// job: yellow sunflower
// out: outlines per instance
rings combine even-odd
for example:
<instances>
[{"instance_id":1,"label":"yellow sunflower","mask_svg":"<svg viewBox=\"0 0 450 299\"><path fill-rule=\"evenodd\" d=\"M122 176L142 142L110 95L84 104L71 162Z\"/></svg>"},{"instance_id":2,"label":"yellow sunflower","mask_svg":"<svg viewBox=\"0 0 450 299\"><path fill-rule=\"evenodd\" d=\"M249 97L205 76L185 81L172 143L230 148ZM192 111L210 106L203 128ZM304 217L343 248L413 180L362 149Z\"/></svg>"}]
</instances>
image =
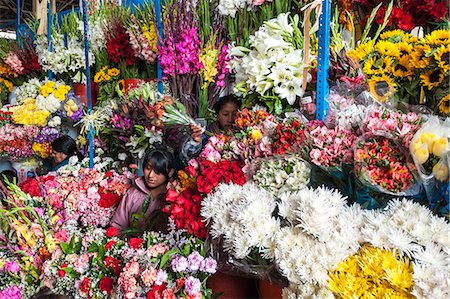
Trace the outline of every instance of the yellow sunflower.
<instances>
[{"instance_id":1,"label":"yellow sunflower","mask_svg":"<svg viewBox=\"0 0 450 299\"><path fill-rule=\"evenodd\" d=\"M119 70L116 68L113 68L109 69L107 73L108 73L109 76L118 76L120 74L120 70Z\"/></svg>"},{"instance_id":2,"label":"yellow sunflower","mask_svg":"<svg viewBox=\"0 0 450 299\"><path fill-rule=\"evenodd\" d=\"M394 30L388 31L380 35L380 40L388 40L395 43L404 41L405 38L409 38L412 36L408 33L403 31L404 30L396 29L398 30Z\"/></svg>"},{"instance_id":3,"label":"yellow sunflower","mask_svg":"<svg viewBox=\"0 0 450 299\"><path fill-rule=\"evenodd\" d=\"M368 78L369 90L370 92L375 99L380 102L385 102L393 95L396 90L396 86L395 82L388 76L386 75L382 75L380 76L374 76L369 79Z\"/></svg>"},{"instance_id":4,"label":"yellow sunflower","mask_svg":"<svg viewBox=\"0 0 450 299\"><path fill-rule=\"evenodd\" d=\"M431 59L429 55L432 51L431 47L428 45L417 45L413 48L413 52L411 54L411 59L412 57L411 63L415 68L419 69L423 69L427 67L430 63Z\"/></svg>"},{"instance_id":5,"label":"yellow sunflower","mask_svg":"<svg viewBox=\"0 0 450 299\"><path fill-rule=\"evenodd\" d=\"M428 90L430 90L438 86L443 82L444 78L444 73L442 69L433 69L435 70L430 70L420 75L421 80L422 84L428 88Z\"/></svg>"},{"instance_id":6,"label":"yellow sunflower","mask_svg":"<svg viewBox=\"0 0 450 299\"><path fill-rule=\"evenodd\" d=\"M96 73L94 77L94 81L95 83L99 83L103 81L104 76L104 72L102 71L100 71Z\"/></svg>"},{"instance_id":7,"label":"yellow sunflower","mask_svg":"<svg viewBox=\"0 0 450 299\"><path fill-rule=\"evenodd\" d=\"M398 57L401 57L405 55L411 55L411 54L413 50L413 45L406 42L401 42L396 44L400 53L400 56Z\"/></svg>"},{"instance_id":8,"label":"yellow sunflower","mask_svg":"<svg viewBox=\"0 0 450 299\"><path fill-rule=\"evenodd\" d=\"M404 78L408 77L411 81L412 77L414 68L411 64L410 61L411 59L409 55L406 55L401 57L398 61L392 68L392 72L395 78L396 77L400 78Z\"/></svg>"},{"instance_id":9,"label":"yellow sunflower","mask_svg":"<svg viewBox=\"0 0 450 299\"><path fill-rule=\"evenodd\" d=\"M377 59L375 58L377 57L372 57L372 58L365 62L364 65L363 70L366 75L378 75L386 73L386 71L390 70L393 64L393 59L389 57L385 57Z\"/></svg>"},{"instance_id":10,"label":"yellow sunflower","mask_svg":"<svg viewBox=\"0 0 450 299\"><path fill-rule=\"evenodd\" d=\"M389 41L380 41L376 44L376 48L378 52L382 55L384 55L394 57L399 57L400 55L400 51L397 46L398 45Z\"/></svg>"},{"instance_id":11,"label":"yellow sunflower","mask_svg":"<svg viewBox=\"0 0 450 299\"><path fill-rule=\"evenodd\" d=\"M442 68L444 72L446 72L450 70L450 46L441 46L434 55L434 57L439 67Z\"/></svg>"},{"instance_id":12,"label":"yellow sunflower","mask_svg":"<svg viewBox=\"0 0 450 299\"><path fill-rule=\"evenodd\" d=\"M435 30L429 34L424 37L426 43L427 43L433 46L449 45L450 43L450 31L446 30Z\"/></svg>"},{"instance_id":13,"label":"yellow sunflower","mask_svg":"<svg viewBox=\"0 0 450 299\"><path fill-rule=\"evenodd\" d=\"M358 62L361 60L362 60L368 56L372 50L373 46L373 41L369 41L369 42L361 44L355 49L348 52L347 51L347 56L349 57L356 62Z\"/></svg>"},{"instance_id":14,"label":"yellow sunflower","mask_svg":"<svg viewBox=\"0 0 450 299\"><path fill-rule=\"evenodd\" d=\"M440 99L438 106L439 111L442 115L447 116L450 114L450 94Z\"/></svg>"}]
</instances>

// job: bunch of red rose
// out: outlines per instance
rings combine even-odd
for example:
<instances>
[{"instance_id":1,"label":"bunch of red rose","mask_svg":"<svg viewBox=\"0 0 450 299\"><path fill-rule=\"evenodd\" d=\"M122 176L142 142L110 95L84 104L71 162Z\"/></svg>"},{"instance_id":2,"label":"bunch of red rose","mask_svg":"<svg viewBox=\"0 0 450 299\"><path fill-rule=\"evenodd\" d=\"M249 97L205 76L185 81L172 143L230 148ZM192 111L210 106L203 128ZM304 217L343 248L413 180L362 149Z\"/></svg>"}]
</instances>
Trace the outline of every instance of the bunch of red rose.
<instances>
[{"instance_id":1,"label":"bunch of red rose","mask_svg":"<svg viewBox=\"0 0 450 299\"><path fill-rule=\"evenodd\" d=\"M163 211L169 214L170 218L173 219L178 229L186 229L189 233L201 238L206 238L206 229L200 213L202 199L210 193L221 183L232 183L240 185L245 184L246 179L242 170L243 163L239 161L225 161L213 162L206 160L195 161L196 166L190 165L184 171L180 171L178 176L181 187L177 190L173 189L169 189L166 199L168 204Z\"/></svg>"},{"instance_id":2,"label":"bunch of red rose","mask_svg":"<svg viewBox=\"0 0 450 299\"><path fill-rule=\"evenodd\" d=\"M277 125L274 140L273 146L273 150L274 154L282 155L289 154L297 153L301 149L305 147L306 136L305 135L304 124L296 118L286 118L283 123Z\"/></svg>"}]
</instances>

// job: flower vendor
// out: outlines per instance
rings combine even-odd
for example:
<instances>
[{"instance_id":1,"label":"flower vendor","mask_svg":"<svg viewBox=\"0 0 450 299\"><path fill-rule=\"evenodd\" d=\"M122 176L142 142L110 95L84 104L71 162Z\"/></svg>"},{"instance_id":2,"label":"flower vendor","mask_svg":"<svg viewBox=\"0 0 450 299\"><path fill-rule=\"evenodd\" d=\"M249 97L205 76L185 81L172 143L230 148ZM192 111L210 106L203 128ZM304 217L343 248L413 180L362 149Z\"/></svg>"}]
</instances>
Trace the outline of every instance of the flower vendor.
<instances>
[{"instance_id":1,"label":"flower vendor","mask_svg":"<svg viewBox=\"0 0 450 299\"><path fill-rule=\"evenodd\" d=\"M63 135L53 141L51 145L52 149L52 156L51 167L47 166L51 171L55 171L64 166L68 164L71 157L76 156L80 160L82 159L82 155L78 150L74 139L67 135Z\"/></svg>"},{"instance_id":2,"label":"flower vendor","mask_svg":"<svg viewBox=\"0 0 450 299\"><path fill-rule=\"evenodd\" d=\"M224 133L228 133L232 130L236 113L239 108L241 103L239 101L234 95L228 95L218 100L214 107L218 119L208 127L208 131L215 134ZM203 134L204 130L201 125L191 124L189 127L191 133L190 137L182 143L182 147L180 152L180 156L183 163L187 164L188 161L198 155L203 147L206 143L207 139Z\"/></svg>"},{"instance_id":3,"label":"flower vendor","mask_svg":"<svg viewBox=\"0 0 450 299\"><path fill-rule=\"evenodd\" d=\"M174 175L173 164L173 155L169 152L167 148L156 148L148 153L145 157L142 166L144 175L138 178L134 181L134 185L125 195L118 207L111 221L111 226L118 228L122 233L126 233L137 230L146 230L150 228L161 231L166 231L167 220L158 217L162 208L163 208L167 191L166 186L170 179ZM155 220L154 227L151 227Z\"/></svg>"}]
</instances>

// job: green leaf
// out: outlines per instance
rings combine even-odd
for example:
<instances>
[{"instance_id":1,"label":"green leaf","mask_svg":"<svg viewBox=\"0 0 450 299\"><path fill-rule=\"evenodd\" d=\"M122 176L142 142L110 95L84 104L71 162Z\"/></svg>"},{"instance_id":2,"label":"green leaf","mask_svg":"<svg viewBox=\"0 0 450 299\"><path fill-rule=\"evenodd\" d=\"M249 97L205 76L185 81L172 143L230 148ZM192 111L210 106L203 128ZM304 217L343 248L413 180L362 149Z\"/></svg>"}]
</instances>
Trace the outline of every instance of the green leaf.
<instances>
[{"instance_id":1,"label":"green leaf","mask_svg":"<svg viewBox=\"0 0 450 299\"><path fill-rule=\"evenodd\" d=\"M99 248L99 246L95 243L93 244L92 244L89 246L88 251L90 253L97 252Z\"/></svg>"},{"instance_id":2,"label":"green leaf","mask_svg":"<svg viewBox=\"0 0 450 299\"><path fill-rule=\"evenodd\" d=\"M282 113L283 107L281 102L279 98L278 97L275 101L275 114L279 115L280 114Z\"/></svg>"},{"instance_id":3,"label":"green leaf","mask_svg":"<svg viewBox=\"0 0 450 299\"><path fill-rule=\"evenodd\" d=\"M173 253L172 250L169 250L169 251L165 253L161 259L160 266L161 270L163 268L168 261L170 257Z\"/></svg>"},{"instance_id":4,"label":"green leaf","mask_svg":"<svg viewBox=\"0 0 450 299\"><path fill-rule=\"evenodd\" d=\"M191 246L188 244L187 243L184 247L183 251L183 255L185 256L189 255L189 254L191 251Z\"/></svg>"}]
</instances>

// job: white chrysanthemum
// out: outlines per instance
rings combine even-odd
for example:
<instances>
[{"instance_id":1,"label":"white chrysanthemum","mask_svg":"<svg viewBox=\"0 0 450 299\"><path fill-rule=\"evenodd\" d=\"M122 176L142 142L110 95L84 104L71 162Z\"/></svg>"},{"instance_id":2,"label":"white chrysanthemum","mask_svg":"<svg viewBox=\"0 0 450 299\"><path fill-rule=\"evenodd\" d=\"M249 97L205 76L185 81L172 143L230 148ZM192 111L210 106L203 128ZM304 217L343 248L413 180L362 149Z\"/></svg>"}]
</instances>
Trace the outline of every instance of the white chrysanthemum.
<instances>
[{"instance_id":1,"label":"white chrysanthemum","mask_svg":"<svg viewBox=\"0 0 450 299\"><path fill-rule=\"evenodd\" d=\"M421 247L415 243L413 238L408 234L403 231L393 227L389 228L388 236L388 240L390 247L396 250L402 255L406 255L411 258L412 254L417 251L420 250Z\"/></svg>"},{"instance_id":2,"label":"white chrysanthemum","mask_svg":"<svg viewBox=\"0 0 450 299\"><path fill-rule=\"evenodd\" d=\"M413 257L416 262L422 264L429 266L440 267L447 267L450 265L450 261L449 256L442 251L440 247L433 244L429 244L424 248L419 248L417 251L413 253Z\"/></svg>"}]
</instances>

